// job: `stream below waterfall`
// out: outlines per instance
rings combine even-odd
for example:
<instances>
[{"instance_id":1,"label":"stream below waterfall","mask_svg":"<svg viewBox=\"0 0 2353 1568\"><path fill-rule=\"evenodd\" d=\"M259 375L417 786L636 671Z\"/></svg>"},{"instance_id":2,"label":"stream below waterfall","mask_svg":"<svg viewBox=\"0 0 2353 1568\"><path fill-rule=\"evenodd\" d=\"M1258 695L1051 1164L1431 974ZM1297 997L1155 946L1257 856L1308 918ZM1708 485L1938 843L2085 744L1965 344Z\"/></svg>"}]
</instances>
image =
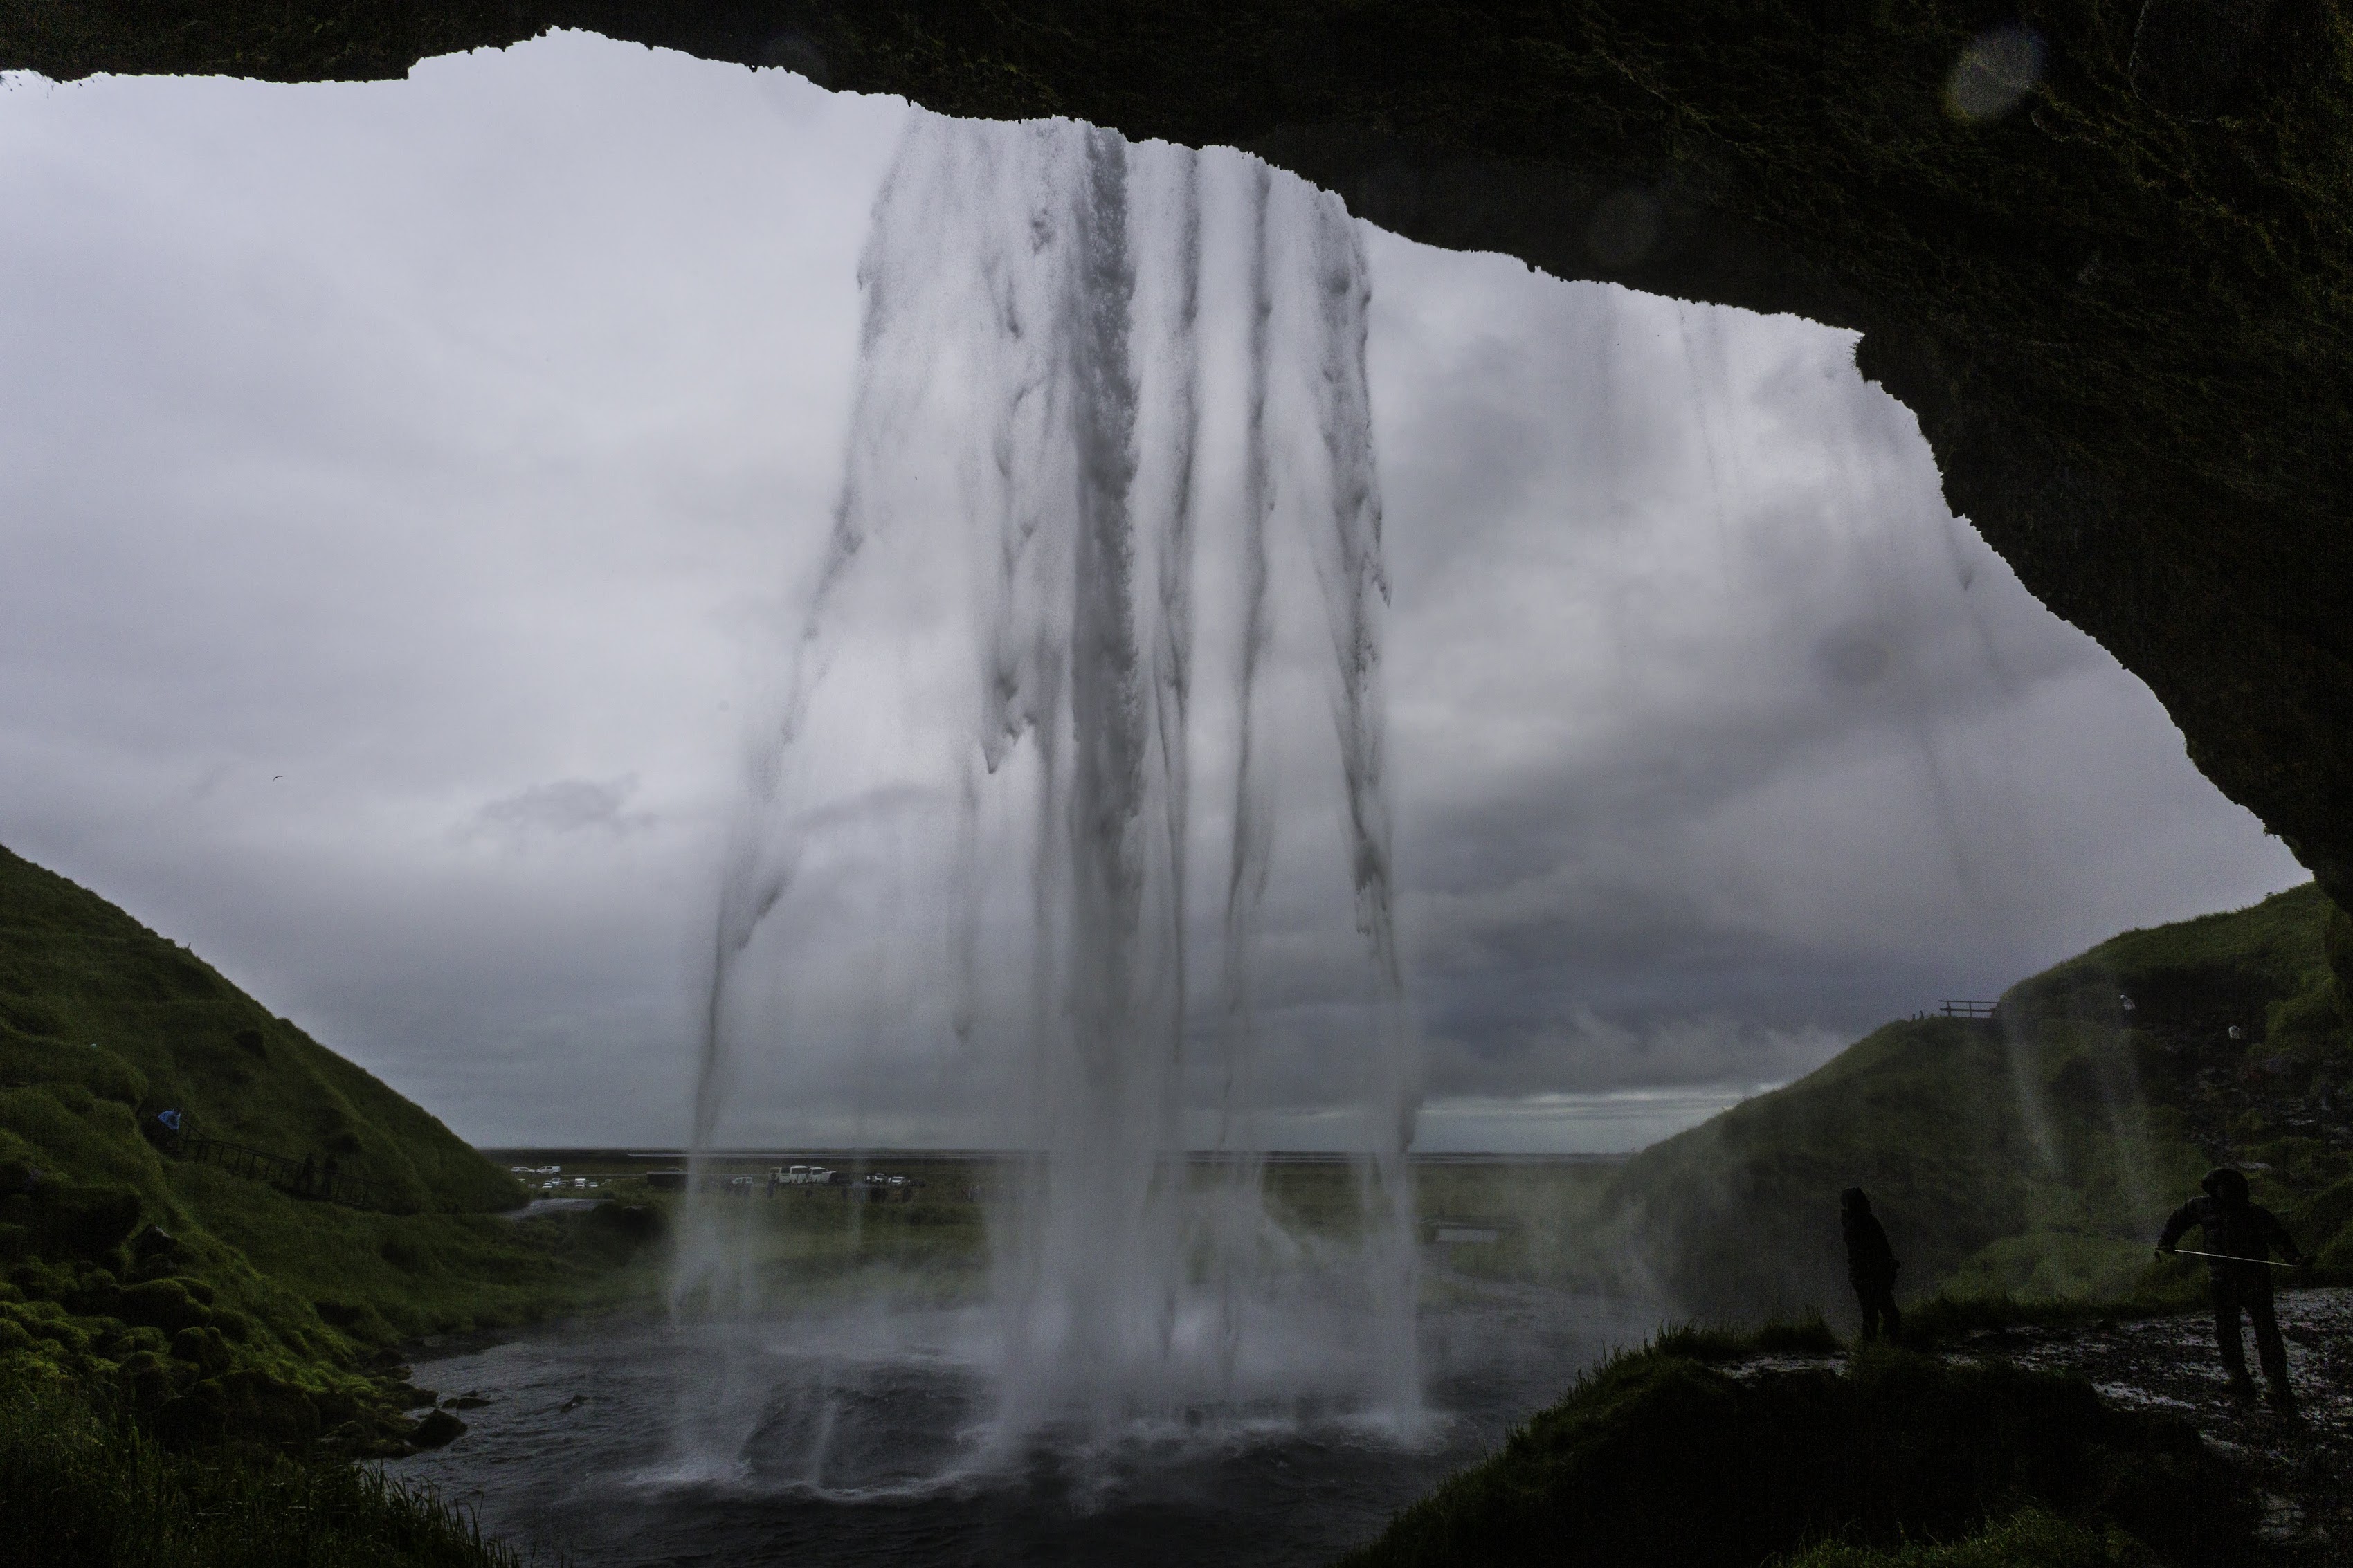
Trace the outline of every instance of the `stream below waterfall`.
<instances>
[{"instance_id":1,"label":"stream below waterfall","mask_svg":"<svg viewBox=\"0 0 2353 1568\"><path fill-rule=\"evenodd\" d=\"M1372 1537L1391 1515L1563 1393L1581 1369L1651 1331L1651 1314L1631 1303L1539 1289L1455 1281L1419 1318L1428 1413L1413 1430L1345 1411L1268 1406L1131 1424L1112 1435L1040 1429L1008 1453L991 1445L987 1366L965 1352L989 1342L976 1309L879 1314L852 1301L829 1317L703 1331L645 1321L596 1325L417 1363L417 1381L450 1399L470 1394L488 1402L462 1411L470 1430L447 1448L386 1465L388 1473L477 1510L483 1528L526 1552L562 1553L580 1568L698 1564L922 1568L987 1564L1317 1564ZM737 1435L713 1459L713 1423Z\"/></svg>"}]
</instances>

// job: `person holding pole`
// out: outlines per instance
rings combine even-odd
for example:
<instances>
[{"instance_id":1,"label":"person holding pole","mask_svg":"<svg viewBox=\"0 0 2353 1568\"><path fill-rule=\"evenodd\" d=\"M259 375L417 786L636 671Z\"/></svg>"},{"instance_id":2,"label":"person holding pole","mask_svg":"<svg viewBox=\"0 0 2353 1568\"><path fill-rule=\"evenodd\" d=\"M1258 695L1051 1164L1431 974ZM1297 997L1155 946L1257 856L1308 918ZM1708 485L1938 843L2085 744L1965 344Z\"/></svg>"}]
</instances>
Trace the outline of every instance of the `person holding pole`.
<instances>
[{"instance_id":1,"label":"person holding pole","mask_svg":"<svg viewBox=\"0 0 2353 1568\"><path fill-rule=\"evenodd\" d=\"M2219 1351L2234 1398L2251 1401L2255 1392L2246 1367L2241 1325L2242 1311L2251 1321L2271 1404L2284 1414L2294 1415L2295 1402L2274 1305L2272 1270L2280 1267L2301 1268L2306 1258L2275 1215L2251 1201L2248 1181L2242 1172L2226 1167L2211 1171L2200 1184L2205 1195L2187 1202L2169 1217L2157 1245L2160 1257L2180 1254L2206 1258ZM2201 1226L2204 1249L2182 1249L2177 1244L2191 1226ZM2274 1247L2285 1257L2285 1264L2275 1263L2269 1255Z\"/></svg>"}]
</instances>

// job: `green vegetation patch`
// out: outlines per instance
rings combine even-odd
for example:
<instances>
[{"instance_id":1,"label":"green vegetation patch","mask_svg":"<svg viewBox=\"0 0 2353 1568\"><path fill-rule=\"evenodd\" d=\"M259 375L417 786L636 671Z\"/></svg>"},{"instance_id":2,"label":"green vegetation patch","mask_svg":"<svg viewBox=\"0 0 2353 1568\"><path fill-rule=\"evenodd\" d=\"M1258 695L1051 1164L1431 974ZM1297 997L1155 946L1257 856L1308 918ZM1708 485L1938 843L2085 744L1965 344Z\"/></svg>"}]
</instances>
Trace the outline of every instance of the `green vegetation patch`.
<instances>
[{"instance_id":1,"label":"green vegetation patch","mask_svg":"<svg viewBox=\"0 0 2353 1568\"><path fill-rule=\"evenodd\" d=\"M2309 883L2244 910L2123 934L2010 989L1992 1021L1912 1018L1881 1027L1810 1076L1645 1151L1628 1164L1597 1206L1592 1257L1631 1260L1627 1284L1662 1289L1685 1310L1748 1319L1845 1306L1849 1297L1836 1206L1841 1188L1865 1187L1905 1266L1905 1294L2179 1302L2196 1289L2192 1269L2151 1261L2149 1247L2165 1217L2212 1164L2238 1163L2316 1261L2312 1281L2353 1279L2353 1124L2343 1108L2353 1090L2353 1038L2327 943L2340 912Z\"/></svg>"},{"instance_id":2,"label":"green vegetation patch","mask_svg":"<svg viewBox=\"0 0 2353 1568\"><path fill-rule=\"evenodd\" d=\"M523 1203L522 1185L424 1111L234 989L201 961L86 890L0 849L0 1373L28 1387L61 1379L174 1451L239 1443L283 1454L385 1455L438 1435L406 1414L432 1401L407 1384L393 1347L404 1340L502 1327L649 1295L665 1223L652 1209L617 1205L526 1219L491 1214ZM283 1189L266 1177L175 1157L156 1114L170 1110L198 1129L296 1161L329 1159L388 1199L389 1213L349 1207Z\"/></svg>"},{"instance_id":3,"label":"green vegetation patch","mask_svg":"<svg viewBox=\"0 0 2353 1568\"><path fill-rule=\"evenodd\" d=\"M295 1159L334 1156L343 1173L382 1188L396 1208L473 1213L512 1207L524 1199L520 1184L417 1106L241 993L188 950L153 932L104 900L0 847L0 1089L40 1087L77 1115L88 1099L121 1106L135 1117L177 1110L206 1133ZM35 1105L0 1113L0 1125L25 1133L16 1121L42 1113Z\"/></svg>"},{"instance_id":4,"label":"green vegetation patch","mask_svg":"<svg viewBox=\"0 0 2353 1568\"><path fill-rule=\"evenodd\" d=\"M2146 1560L2146 1554L2128 1533L2113 1526L2100 1527L2061 1519L2038 1509L2029 1509L1963 1540L1947 1542L1912 1542L1896 1548L1883 1549L1828 1542L1776 1563L1775 1568L2128 1568Z\"/></svg>"},{"instance_id":5,"label":"green vegetation patch","mask_svg":"<svg viewBox=\"0 0 2353 1568\"><path fill-rule=\"evenodd\" d=\"M49 1568L517 1568L515 1552L482 1539L474 1521L432 1495L386 1481L378 1471L347 1464L295 1461L250 1447L194 1455L159 1447L134 1425L93 1405L81 1389L52 1380L0 1378L0 1538Z\"/></svg>"}]
</instances>

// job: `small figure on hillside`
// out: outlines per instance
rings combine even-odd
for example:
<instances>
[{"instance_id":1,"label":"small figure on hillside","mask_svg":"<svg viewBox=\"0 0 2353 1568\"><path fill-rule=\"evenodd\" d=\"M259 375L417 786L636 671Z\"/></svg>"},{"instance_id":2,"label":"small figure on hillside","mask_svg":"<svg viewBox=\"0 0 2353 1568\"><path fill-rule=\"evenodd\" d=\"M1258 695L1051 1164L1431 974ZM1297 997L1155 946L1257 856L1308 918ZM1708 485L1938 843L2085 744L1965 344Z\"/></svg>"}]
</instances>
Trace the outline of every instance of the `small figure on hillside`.
<instances>
[{"instance_id":1,"label":"small figure on hillside","mask_svg":"<svg viewBox=\"0 0 2353 1568\"><path fill-rule=\"evenodd\" d=\"M1901 1266L1894 1254L1883 1227L1873 1213L1867 1194L1860 1188L1847 1188L1841 1195L1841 1223L1850 1275L1862 1311L1862 1338L1867 1341L1884 1336L1892 1340L1900 1331L1900 1314L1894 1298L1894 1281Z\"/></svg>"},{"instance_id":2,"label":"small figure on hillside","mask_svg":"<svg viewBox=\"0 0 2353 1568\"><path fill-rule=\"evenodd\" d=\"M339 1169L339 1162L336 1155L330 1153L325 1158L321 1168L322 1194L330 1198L333 1196L335 1181Z\"/></svg>"},{"instance_id":3,"label":"small figure on hillside","mask_svg":"<svg viewBox=\"0 0 2353 1568\"><path fill-rule=\"evenodd\" d=\"M2272 1211L2252 1203L2247 1177L2240 1171L2225 1167L2211 1171L2200 1184L2205 1195L2187 1202L2169 1217L2157 1246L2161 1256L2176 1253L2180 1237L2192 1225L2202 1228L2219 1352L2235 1398L2253 1399L2255 1388L2246 1368L2241 1324L2242 1311L2253 1322L2259 1360L2266 1379L2270 1402L2283 1413L2294 1413L2294 1394L2287 1378L2284 1351L2274 1308L2271 1253L2275 1247L2293 1266L2302 1267L2305 1257Z\"/></svg>"},{"instance_id":4,"label":"small figure on hillside","mask_svg":"<svg viewBox=\"0 0 2353 1568\"><path fill-rule=\"evenodd\" d=\"M297 1190L306 1195L312 1192L316 1176L316 1163L314 1154L305 1153L298 1172Z\"/></svg>"}]
</instances>

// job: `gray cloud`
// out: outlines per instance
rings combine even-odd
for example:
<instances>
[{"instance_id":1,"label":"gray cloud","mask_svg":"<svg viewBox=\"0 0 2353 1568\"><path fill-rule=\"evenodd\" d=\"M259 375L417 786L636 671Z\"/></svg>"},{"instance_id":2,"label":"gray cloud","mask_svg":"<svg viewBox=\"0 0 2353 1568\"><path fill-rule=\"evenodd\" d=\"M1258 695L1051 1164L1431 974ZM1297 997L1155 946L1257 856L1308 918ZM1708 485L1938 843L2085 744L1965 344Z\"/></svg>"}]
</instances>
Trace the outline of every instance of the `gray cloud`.
<instances>
[{"instance_id":1,"label":"gray cloud","mask_svg":"<svg viewBox=\"0 0 2353 1568\"><path fill-rule=\"evenodd\" d=\"M592 831L619 836L653 828L657 819L651 812L627 810L627 803L639 783L633 773L606 782L569 779L531 785L517 794L484 804L460 829L462 836L489 836L519 847L536 835L563 836Z\"/></svg>"},{"instance_id":2,"label":"gray cloud","mask_svg":"<svg viewBox=\"0 0 2353 1568\"><path fill-rule=\"evenodd\" d=\"M479 1140L665 1141L684 1127L689 1049L745 730L768 713L839 476L857 331L856 260L902 107L823 95L801 81L566 36L420 67L408 82L297 89L159 78L0 94L0 468L1 841L111 895ZM1594 1120L1654 1130L1743 1086L1798 1074L1870 1026L1948 994L1983 994L2116 930L2245 901L2302 877L2284 852L2200 779L2147 689L2038 604L1942 499L1912 416L1856 376L1841 333L1538 278L1506 258L1440 255L1376 235L1373 368L1393 593L1388 672L1403 924L1443 1136L1539 1146ZM958 913L947 723L960 695L950 561L932 558L852 586L817 722L837 742L802 757L799 883L744 1001L756 1045L740 1096L743 1137L967 1141L995 1108L982 1056L957 1043L938 965ZM1313 1137L1346 1097L1363 1008L1314 635L1295 618L1273 676L1284 798L1261 967L1261 1098ZM1023 885L987 841L976 900L990 931L1022 929ZM1232 608L1205 590L1205 646Z\"/></svg>"}]
</instances>

